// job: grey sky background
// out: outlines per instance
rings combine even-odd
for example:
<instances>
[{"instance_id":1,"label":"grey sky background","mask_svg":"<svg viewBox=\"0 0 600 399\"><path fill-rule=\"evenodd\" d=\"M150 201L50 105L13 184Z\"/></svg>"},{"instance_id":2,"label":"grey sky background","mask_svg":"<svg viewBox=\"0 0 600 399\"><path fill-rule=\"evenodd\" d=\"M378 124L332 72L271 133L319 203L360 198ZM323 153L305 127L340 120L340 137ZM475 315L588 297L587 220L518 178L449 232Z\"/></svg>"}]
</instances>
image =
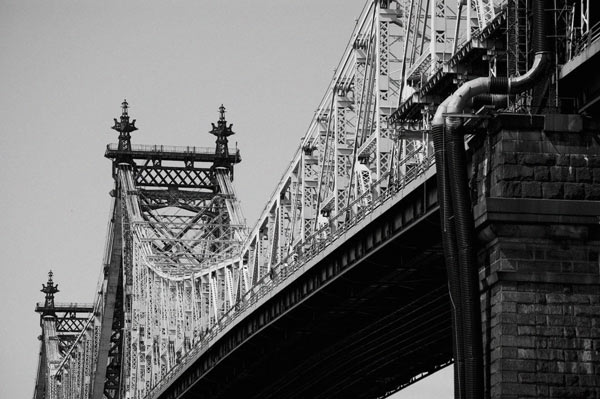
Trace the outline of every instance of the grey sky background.
<instances>
[{"instance_id":1,"label":"grey sky background","mask_svg":"<svg viewBox=\"0 0 600 399\"><path fill-rule=\"evenodd\" d=\"M201 0L150 1L0 0L0 170L2 222L0 249L3 256L0 278L0 398L26 398L32 395L37 365L39 318L33 311L36 302L42 300L41 286L52 268L60 290L57 302L92 302L101 266L112 185L110 162L103 157L105 145L116 140L111 119L119 116L123 97L130 101L130 114L140 129L133 133L133 144L152 144L213 146L214 138L208 132L221 102L227 107L227 120L234 125L233 146L237 140L243 161L236 169L234 182L249 225L253 225L296 149L331 78L364 4L363 0L292 1L262 0L231 1ZM450 367L393 398L452 398Z\"/></svg>"}]
</instances>

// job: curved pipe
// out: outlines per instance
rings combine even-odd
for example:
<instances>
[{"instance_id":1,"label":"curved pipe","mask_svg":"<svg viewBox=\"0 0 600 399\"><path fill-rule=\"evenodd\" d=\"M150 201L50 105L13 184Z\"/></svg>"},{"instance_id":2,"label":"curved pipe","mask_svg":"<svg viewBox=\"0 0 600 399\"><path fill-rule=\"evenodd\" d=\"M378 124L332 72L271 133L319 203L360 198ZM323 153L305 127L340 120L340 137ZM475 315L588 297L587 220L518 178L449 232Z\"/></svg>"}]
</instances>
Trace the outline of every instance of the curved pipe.
<instances>
[{"instance_id":1,"label":"curved pipe","mask_svg":"<svg viewBox=\"0 0 600 399\"><path fill-rule=\"evenodd\" d=\"M509 95L518 94L530 88L543 76L551 62L551 53L548 51L541 51L536 54L531 68L523 75L516 77L509 78L503 77L482 77L474 79L465 83L460 87L450 96L450 100L447 104L447 108L444 113L452 114L462 112L473 98L480 95L495 94L507 94Z\"/></svg>"},{"instance_id":2,"label":"curved pipe","mask_svg":"<svg viewBox=\"0 0 600 399\"><path fill-rule=\"evenodd\" d=\"M512 97L508 95L496 94L484 94L482 95L476 96L471 99L471 103L470 105L471 109L475 110L483 106L490 105L497 107L508 106L508 100Z\"/></svg>"},{"instance_id":3,"label":"curved pipe","mask_svg":"<svg viewBox=\"0 0 600 399\"><path fill-rule=\"evenodd\" d=\"M460 303L455 307L461 311L454 312L457 344L455 356L456 362L460 356L463 361L458 374L459 384L455 390L455 396L470 399L483 398L483 352L481 336L481 318L479 301L478 268L474 245L474 224L466 168L466 157L462 119L451 115L463 111L476 96L495 94L518 94L530 88L543 76L551 62L550 43L548 39L544 6L547 0L533 0L533 16L534 24L533 37L535 56L532 66L524 75L510 78L483 77L472 80L464 84L439 106L432 121L432 132L436 154L436 162L441 171L438 172L438 185L440 192L440 213L442 220L442 225L451 224L453 228L442 232L442 240L447 264L451 297L459 298ZM452 224L446 219L453 215ZM458 257L458 266L454 265ZM462 346L462 355L458 350ZM454 274L455 266L458 271ZM450 202L452 209L448 209Z\"/></svg>"}]
</instances>

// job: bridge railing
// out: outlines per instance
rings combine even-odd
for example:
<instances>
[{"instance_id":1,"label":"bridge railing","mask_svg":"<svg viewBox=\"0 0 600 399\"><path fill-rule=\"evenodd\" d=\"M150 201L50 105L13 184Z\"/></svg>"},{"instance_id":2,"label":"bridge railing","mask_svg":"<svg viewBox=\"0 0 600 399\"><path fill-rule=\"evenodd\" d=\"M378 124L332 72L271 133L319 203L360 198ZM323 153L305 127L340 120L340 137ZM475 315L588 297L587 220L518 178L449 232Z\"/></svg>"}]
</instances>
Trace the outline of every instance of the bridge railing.
<instances>
[{"instance_id":1,"label":"bridge railing","mask_svg":"<svg viewBox=\"0 0 600 399\"><path fill-rule=\"evenodd\" d=\"M215 154L215 148L209 147L183 146L152 145L136 144L131 145L131 152L166 152L170 153L193 154ZM111 143L107 145L107 149L111 151L118 151L118 143Z\"/></svg>"},{"instance_id":2,"label":"bridge railing","mask_svg":"<svg viewBox=\"0 0 600 399\"><path fill-rule=\"evenodd\" d=\"M181 146L156 145L132 144L130 152L139 154L170 154L179 158L183 156L187 156L191 157L195 155L200 156L210 156L215 155L215 147ZM107 145L106 150L107 154L118 152L118 143L111 143ZM239 158L240 156L240 151L236 148L231 148L229 156Z\"/></svg>"},{"instance_id":3,"label":"bridge railing","mask_svg":"<svg viewBox=\"0 0 600 399\"><path fill-rule=\"evenodd\" d=\"M593 43L594 43L600 39L600 21L593 25L592 28L573 43L571 58L573 58L577 56L587 49Z\"/></svg>"}]
</instances>

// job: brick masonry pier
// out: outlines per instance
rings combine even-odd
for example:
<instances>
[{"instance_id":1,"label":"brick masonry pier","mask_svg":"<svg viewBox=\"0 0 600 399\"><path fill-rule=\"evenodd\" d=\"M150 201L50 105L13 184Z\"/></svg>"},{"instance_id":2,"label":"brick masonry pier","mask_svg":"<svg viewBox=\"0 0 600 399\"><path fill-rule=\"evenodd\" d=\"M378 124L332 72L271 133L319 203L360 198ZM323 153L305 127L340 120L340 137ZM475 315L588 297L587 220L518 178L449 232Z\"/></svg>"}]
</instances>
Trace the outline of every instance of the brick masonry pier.
<instances>
[{"instance_id":1,"label":"brick masonry pier","mask_svg":"<svg viewBox=\"0 0 600 399\"><path fill-rule=\"evenodd\" d=\"M578 115L528 115L502 114L488 122L486 133L477 134L469 143L472 159L470 174L476 227L480 246L479 253L486 396L490 398L600 398L600 277L599 262L600 240L600 126Z\"/></svg>"}]
</instances>

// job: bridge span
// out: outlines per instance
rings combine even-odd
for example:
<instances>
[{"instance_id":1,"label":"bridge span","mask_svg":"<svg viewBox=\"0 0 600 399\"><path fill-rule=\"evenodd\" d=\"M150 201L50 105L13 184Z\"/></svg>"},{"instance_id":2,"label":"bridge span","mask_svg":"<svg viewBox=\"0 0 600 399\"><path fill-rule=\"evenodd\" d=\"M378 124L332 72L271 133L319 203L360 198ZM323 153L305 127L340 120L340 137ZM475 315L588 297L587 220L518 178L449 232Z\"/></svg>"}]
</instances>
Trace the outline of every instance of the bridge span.
<instances>
[{"instance_id":1,"label":"bridge span","mask_svg":"<svg viewBox=\"0 0 600 399\"><path fill-rule=\"evenodd\" d=\"M149 146L131 144L136 122L130 120L127 101L113 127L119 134L119 143L107 146L115 183L100 290L92 305L55 305L52 278L44 288L46 303L38 305L43 334L35 398L383 398L454 362L456 398L591 397L600 396L600 271L599 266L600 148L595 76L583 94L573 89L596 63L598 13L587 1L507 1L380 0L367 2L334 76L293 159L252 230L246 227L233 185L234 167L243 157L228 145L234 133L222 107L210 133L216 137L216 148ZM69 329L58 328L70 317L77 320Z\"/></svg>"}]
</instances>

